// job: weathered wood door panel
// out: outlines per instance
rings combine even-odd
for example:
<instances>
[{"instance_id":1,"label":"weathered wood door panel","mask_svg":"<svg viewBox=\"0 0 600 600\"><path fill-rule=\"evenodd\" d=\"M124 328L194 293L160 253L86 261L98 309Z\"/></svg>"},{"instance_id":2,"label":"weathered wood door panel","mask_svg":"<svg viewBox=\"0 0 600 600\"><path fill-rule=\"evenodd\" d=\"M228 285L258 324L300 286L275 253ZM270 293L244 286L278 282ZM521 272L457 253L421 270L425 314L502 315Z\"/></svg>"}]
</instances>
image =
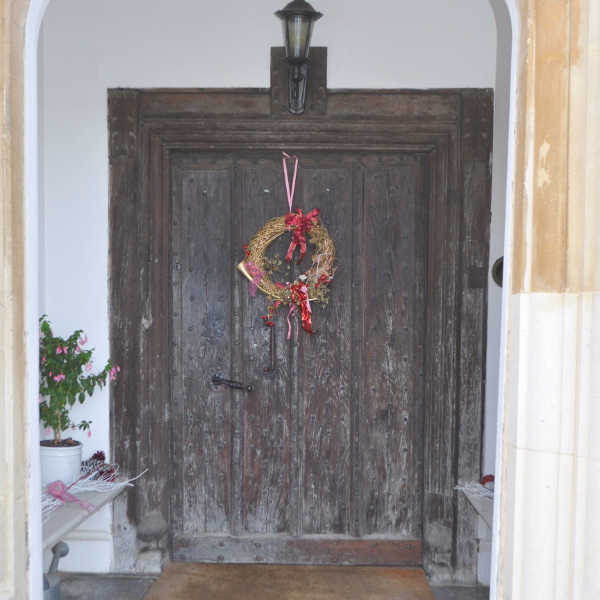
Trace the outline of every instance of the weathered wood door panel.
<instances>
[{"instance_id":1,"label":"weathered wood door panel","mask_svg":"<svg viewBox=\"0 0 600 600\"><path fill-rule=\"evenodd\" d=\"M253 298L235 266L242 257L242 245L270 218L288 212L281 161L278 155L250 156L175 155L172 166L173 190L173 335L174 359L172 392L175 469L174 554L175 559L244 561L311 562L372 562L419 563L422 531L422 414L424 385L426 201L424 175L426 159L409 155L322 155L302 152L295 205L307 211L320 207L322 220L336 242L337 269L328 306L314 308L314 336L288 329L285 311L280 309L272 343L270 330L262 322L267 300L261 293ZM252 393L211 384L211 376L216 373L254 385ZM371 554L374 541L405 540L387 557ZM307 552L299 556L295 542L308 536L321 547L312 558ZM341 557L331 549L354 538L351 556ZM290 236L285 236L268 250L284 258ZM357 542L369 535L364 548Z\"/></svg>"}]
</instances>

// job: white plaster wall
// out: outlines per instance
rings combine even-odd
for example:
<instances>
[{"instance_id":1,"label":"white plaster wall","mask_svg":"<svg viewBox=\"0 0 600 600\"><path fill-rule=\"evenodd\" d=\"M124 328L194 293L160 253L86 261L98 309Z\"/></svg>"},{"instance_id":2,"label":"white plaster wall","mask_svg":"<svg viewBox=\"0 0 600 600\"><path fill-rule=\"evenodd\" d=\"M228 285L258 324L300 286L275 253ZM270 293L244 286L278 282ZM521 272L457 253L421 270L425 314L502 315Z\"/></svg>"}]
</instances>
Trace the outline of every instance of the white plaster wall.
<instances>
[{"instance_id":1,"label":"white plaster wall","mask_svg":"<svg viewBox=\"0 0 600 600\"><path fill-rule=\"evenodd\" d=\"M490 0L496 22L497 40L496 65L492 197L492 218L490 236L490 270L497 259L504 258L506 245L504 224L509 217L506 198L507 183L511 178L510 174L511 134L509 127L511 108L511 83L513 79L513 24L512 5L502 0ZM509 257L505 261L503 286L499 287L490 276L488 280L488 317L486 371L486 396L484 420L483 474L500 475L496 469L497 459L498 425L501 421L501 407L499 401L501 397L502 347L503 316L508 287ZM490 527L480 518L479 530L478 581L489 585L492 581L493 557L492 543L493 533Z\"/></svg>"},{"instance_id":2,"label":"white plaster wall","mask_svg":"<svg viewBox=\"0 0 600 600\"><path fill-rule=\"evenodd\" d=\"M272 13L283 6L285 1L201 3L196 0L179 0L169 3L159 0L52 0L45 14L39 50L43 163L40 187L43 240L40 263L41 311L49 315L57 332L66 333L83 327L96 350L98 366L108 358L108 187L106 89L112 87L269 87L269 47L281 45L280 25ZM329 88L389 88L496 87L496 0L422 0L415 2L376 0L372 2L317 0L312 4L325 15L316 25L312 45L328 47ZM65 569L91 571L119 570L111 563L109 510L93 517L71 543L71 553L60 565ZM74 419L92 419L92 438L76 434L85 444L84 457L98 449L109 450L108 392L102 391L73 412ZM501 241L504 217L498 209L493 216L493 239ZM503 183L494 187L494 206L503 208L505 196ZM494 328L489 340L490 346L499 348L499 327ZM493 471L493 451L486 448L486 471ZM507 120L495 124L496 134L507 129ZM505 148L500 148L494 160L503 165ZM487 398L495 407L496 389L490 389ZM495 418L487 418L486 427L495 432ZM501 318L494 307L491 317L497 324Z\"/></svg>"}]
</instances>

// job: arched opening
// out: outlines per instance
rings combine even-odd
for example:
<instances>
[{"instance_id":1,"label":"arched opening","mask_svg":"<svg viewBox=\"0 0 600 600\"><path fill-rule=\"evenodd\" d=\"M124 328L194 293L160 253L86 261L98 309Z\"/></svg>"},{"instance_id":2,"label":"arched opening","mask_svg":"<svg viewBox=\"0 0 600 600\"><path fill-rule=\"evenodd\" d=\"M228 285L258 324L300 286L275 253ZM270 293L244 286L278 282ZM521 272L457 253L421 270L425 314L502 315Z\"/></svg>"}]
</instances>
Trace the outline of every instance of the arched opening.
<instances>
[{"instance_id":1,"label":"arched opening","mask_svg":"<svg viewBox=\"0 0 600 600\"><path fill-rule=\"evenodd\" d=\"M29 31L36 30L48 2L34 2L31 6L29 12ZM30 35L28 39L30 43L29 48L29 56L32 56L36 48L36 43L33 39L37 36ZM32 73L35 73L35 69L31 68L29 71L29 89L32 90L35 86L35 82ZM29 317L30 328L33 329L34 318L37 318L37 311L31 309ZM33 171L36 170L32 168L30 171L30 181L35 181L35 177ZM37 440L36 430L34 426L33 430L35 433L31 436L34 441L34 447ZM32 60L29 66L33 68L35 61ZM30 285L31 289L35 289L35 285ZM29 116L32 117L34 116L32 111ZM33 259L34 258L31 254L29 258ZM33 409L31 413L36 413ZM30 100L32 100L32 96L30 96Z\"/></svg>"},{"instance_id":2,"label":"arched opening","mask_svg":"<svg viewBox=\"0 0 600 600\"><path fill-rule=\"evenodd\" d=\"M209 61L186 39L196 37L178 30L179 46L150 44L149 33L154 35L156 23L147 16L131 27L114 26L122 20L112 18L111 7L101 3L85 15L80 10L71 18L72 6L67 3L51 3L46 14L42 49L45 79L44 105L44 168L47 174L43 183L47 230L56 232L73 230L75 223L93 223L86 233L90 242L83 251L84 262L93 265L73 278L73 267L58 266L62 249L51 241L45 253L47 265L45 308L56 324L64 316L73 319L79 312L82 325L91 338L105 344L107 324L104 283L108 253L106 233L106 199L108 195L106 173L105 87L137 85L147 87L170 85L182 87L211 87L268 84L268 57L257 58L264 46L279 44L279 32L266 17L253 15L256 30L264 31L264 39L271 35L273 41L265 44L258 35L251 49L257 55L255 67L247 60L243 70L232 60L225 43L216 39L203 42L216 46L211 52L222 57L221 61ZM493 43L494 15L488 6L482 5L476 15L466 2L459 16L457 6L444 8L447 18L440 18L433 23L431 32L415 35L411 23L424 22L427 10L422 4L403 14L403 30L392 35L392 30L379 36L394 41L395 46L382 55L366 36L353 48L348 48L349 41L333 24L330 34L332 41L322 34L332 48L330 60L330 88L388 87L393 88L470 87L495 86L496 50ZM92 415L94 434L90 442L106 447L109 438L105 415L107 403L100 396L92 406L83 407L88 417L95 406L104 406ZM83 307L77 300L68 308L58 292L68 290L67 297L76 298L75 281L85 290L96 289ZM418 48L410 62L400 68L390 57L408 54L410 47ZM344 49L357 55L352 71L344 71L346 64L335 53L345 54ZM182 53L199 57L193 71L177 60ZM214 11L215 31L224 30L219 24L225 17L224 11ZM468 16L484 21L481 28L464 27ZM493 471L492 435L489 448L485 472ZM196 7L198 13L188 21L192 24L202 17L202 7ZM168 24L170 12L165 6L160 20ZM387 27L372 14L373 27ZM112 39L110 48L101 47L101 39ZM341 19L332 6L330 22ZM65 33L64 23L67 18L75 20ZM107 556L107 543L103 551L94 552L98 556ZM63 563L73 565L74 554ZM89 325L91 314L100 315ZM493 408L486 413L493 417L497 411ZM131 14L125 11L123 17L124 23ZM501 242L503 235L500 231L495 238ZM319 45L317 30L314 42ZM497 218L501 228L504 219Z\"/></svg>"},{"instance_id":3,"label":"arched opening","mask_svg":"<svg viewBox=\"0 0 600 600\"><path fill-rule=\"evenodd\" d=\"M584 202L592 195L588 188L596 180L586 164L593 164L594 148L589 136L597 137L597 123L589 116L594 114L592 94L586 95L587 88L594 90L593 61L583 41L593 48L597 46L597 35L592 32L599 19L595 5L582 0L572 6L568 3L518 2L509 6L514 24L520 21L518 79L511 102L518 114L516 143L509 145L509 156L515 149L515 212L513 220L518 237L510 237L510 287L508 297L540 289L555 293L559 303L565 299L562 289L583 289L573 278L581 265L573 262L578 256L586 267L583 286L594 293L598 287L593 276L597 254L592 244L590 253L582 257L581 251L565 252L564 215L573 215L573 208L566 209L563 182L583 181L588 187L578 188L580 194L570 196ZM35 174L31 168L33 156L25 163L25 148L35 148L35 132L30 126L36 122L34 109L36 31L45 7L45 2L33 2L28 10L25 2L5 2L4 9L6 30L14 33L2 42L5 61L5 97L11 100L4 105L3 215L21 231L26 231L23 209L24 190L23 165L27 171L28 191L35 188ZM528 577L530 584L520 578L516 564L524 565L531 555L538 557L542 576L554 570L552 557L558 541L542 539L542 545L524 555L520 554L526 534L514 534L522 529L524 516L532 518L532 526L543 532L545 523L552 529L555 516L560 514L557 506L535 493L528 495L544 502L549 512L522 501L528 491L522 470L513 468L524 463L514 460L521 457L531 467L530 453L511 452L509 435L513 431L508 425L503 437L502 474L515 474L497 512L496 527L502 524L502 538L498 540L498 555L502 557L502 569L498 574L504 590L531 591L527 598L551 597L552 590L564 589L555 578L548 589L538 577ZM27 385L26 364L35 364L33 345L29 344L29 355L24 352L21 331L35 331L37 311L25 308L25 288L34 297L35 281L30 280L27 287L22 267L27 257L36 261L23 237L11 238L3 265L9 297L19 299L20 303L3 302L3 322L7 323L5 339L14 352L1 358L3 367L11 376L7 381L7 397L22 407L15 399L26 394ZM15 543L5 555L15 557L14 570L8 569L4 580L8 591L17 589L16 580L22 582L28 558L32 575L30 590L34 590L36 576L41 570L35 551L36 508L35 493L24 474L29 466L23 463L23 438L13 432L30 432L29 423L36 411L35 398L31 398L28 410L22 409L6 427L7 459L3 462L20 467L12 470L13 492L6 500L8 508L3 514L12 515L18 498L28 495L30 508L29 523L32 536L26 544L25 516L10 521ZM553 117L549 108L544 109L544 95L548 89L556 89L557 77L566 71L550 60L545 71L543 60L551 56L567 68L576 63L585 66L568 81L561 77L559 91L551 99L561 106L570 105L580 119L563 119L566 113L560 108ZM518 385L509 379L506 394L508 408L524 409L537 391L526 382L533 381L531 368ZM570 475L558 487L554 481L549 487L559 498L563 489L569 494L581 490L580 498L593 498L593 488L585 489L585 462L575 483ZM580 589L591 589L597 571L592 560L584 561L565 578L572 591L575 578L581 577ZM552 152L570 139L575 146L587 151L588 161L565 161L565 152ZM587 547L585 532L561 530L568 540L569 557ZM586 219L579 232L573 230L572 219L569 239L577 241L594 239L594 220ZM522 331L514 321L506 326L514 333L509 342L509 358L515 361L522 355L513 349L524 340ZM576 331L576 343L596 327L584 309ZM577 397L579 407L588 405L590 394L576 395L569 390L557 414L567 414L571 399ZM575 363L577 374L585 376L588 383L595 380L587 362ZM579 431L585 431L587 440L593 432L593 421L579 419ZM532 345L540 357L548 356L548 345L535 340ZM36 467L34 435L30 435L29 453L35 478ZM585 506L566 504L566 513L587 515ZM559 373L566 372L563 362L551 357L549 368ZM594 341L586 346L576 346L585 352L577 356L590 357L596 346ZM555 285L554 273L564 280L567 257L569 269L566 285ZM557 24L562 24L559 36L549 36ZM555 307L555 314L564 315L564 303ZM537 52L528 54L527 43L536 45ZM584 169L586 177L576 177L575 168ZM586 454L579 442L575 456ZM537 186L531 186L533 173L538 177ZM507 374L516 373L517 361ZM595 214L591 205L587 204L588 214ZM30 227L28 240L36 239ZM509 425L512 414L506 413L506 421ZM25 118L28 126L26 136L23 126ZM591 520L587 531L595 531ZM588 142L581 132L587 129ZM573 140L583 140L582 144L576 145ZM536 79L530 74L537 69ZM574 101L565 102L571 95ZM577 217L583 213L575 209ZM552 433L546 439L557 437ZM27 59L22 52L25 47Z\"/></svg>"}]
</instances>

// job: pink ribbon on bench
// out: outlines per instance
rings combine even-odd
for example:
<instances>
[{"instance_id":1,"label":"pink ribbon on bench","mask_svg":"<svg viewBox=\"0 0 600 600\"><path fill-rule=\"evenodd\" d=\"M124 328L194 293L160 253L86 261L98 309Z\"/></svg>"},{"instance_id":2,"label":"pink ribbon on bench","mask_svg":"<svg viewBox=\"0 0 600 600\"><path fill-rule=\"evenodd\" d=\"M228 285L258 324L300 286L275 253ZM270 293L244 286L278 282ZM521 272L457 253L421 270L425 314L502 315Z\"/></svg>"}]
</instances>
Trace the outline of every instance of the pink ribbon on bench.
<instances>
[{"instance_id":1,"label":"pink ribbon on bench","mask_svg":"<svg viewBox=\"0 0 600 600\"><path fill-rule=\"evenodd\" d=\"M90 513L97 510L96 506L84 500L81 500L74 495L68 492L68 489L65 483L61 481L55 481L47 485L47 493L63 502L69 502L80 505Z\"/></svg>"}]
</instances>

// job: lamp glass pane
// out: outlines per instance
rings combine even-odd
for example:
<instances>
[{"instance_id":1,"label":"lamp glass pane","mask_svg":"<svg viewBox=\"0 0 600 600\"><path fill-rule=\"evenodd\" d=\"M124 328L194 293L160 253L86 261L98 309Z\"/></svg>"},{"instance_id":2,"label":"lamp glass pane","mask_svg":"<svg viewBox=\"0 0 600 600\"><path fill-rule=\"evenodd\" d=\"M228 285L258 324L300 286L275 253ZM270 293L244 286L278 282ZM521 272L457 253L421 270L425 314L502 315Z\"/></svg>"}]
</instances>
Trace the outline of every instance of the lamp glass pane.
<instances>
[{"instance_id":1,"label":"lamp glass pane","mask_svg":"<svg viewBox=\"0 0 600 600\"><path fill-rule=\"evenodd\" d=\"M290 46L286 46L287 57L290 58L302 59L307 58L310 41L310 37L312 26L312 22L308 19L299 16L293 17L287 19L287 31L286 40Z\"/></svg>"}]
</instances>

